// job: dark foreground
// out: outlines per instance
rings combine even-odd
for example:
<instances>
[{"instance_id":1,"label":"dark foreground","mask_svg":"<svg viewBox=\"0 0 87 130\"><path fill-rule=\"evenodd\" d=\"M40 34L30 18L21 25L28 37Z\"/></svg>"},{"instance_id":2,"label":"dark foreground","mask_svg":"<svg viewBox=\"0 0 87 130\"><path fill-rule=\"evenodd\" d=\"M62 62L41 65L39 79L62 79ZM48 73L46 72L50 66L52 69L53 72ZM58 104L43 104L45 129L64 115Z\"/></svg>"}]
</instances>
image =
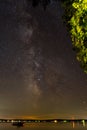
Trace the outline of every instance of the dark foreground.
<instances>
[{"instance_id":1,"label":"dark foreground","mask_svg":"<svg viewBox=\"0 0 87 130\"><path fill-rule=\"evenodd\" d=\"M21 130L29 130L27 129L34 130L61 130L59 129L63 130L67 129L68 130L73 130L71 129L78 130L84 130L82 129L86 130L87 128L87 123L83 122L84 123L74 122L64 122L60 123L62 122L58 122L56 123L24 123L23 127L20 127L14 126L10 123L0 123L0 130L13 130L11 129L17 130L19 128Z\"/></svg>"}]
</instances>

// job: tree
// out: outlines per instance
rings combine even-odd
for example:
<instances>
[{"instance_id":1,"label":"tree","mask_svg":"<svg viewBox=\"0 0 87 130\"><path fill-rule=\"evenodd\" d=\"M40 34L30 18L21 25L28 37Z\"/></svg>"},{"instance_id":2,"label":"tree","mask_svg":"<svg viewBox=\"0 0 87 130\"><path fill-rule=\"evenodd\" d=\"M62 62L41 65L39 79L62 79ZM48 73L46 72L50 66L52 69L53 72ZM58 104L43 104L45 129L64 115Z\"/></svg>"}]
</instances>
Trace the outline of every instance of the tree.
<instances>
[{"instance_id":1,"label":"tree","mask_svg":"<svg viewBox=\"0 0 87 130\"><path fill-rule=\"evenodd\" d=\"M40 3L44 9L45 11L47 7L47 5L51 3L51 0L32 0L32 6L35 7L39 5ZM28 3L30 0L27 0Z\"/></svg>"},{"instance_id":2,"label":"tree","mask_svg":"<svg viewBox=\"0 0 87 130\"><path fill-rule=\"evenodd\" d=\"M84 72L86 72L87 74L87 0L70 0L72 1L66 0L66 2L64 2L65 14L65 18L67 25L67 26L69 30L71 35L72 41L73 46L76 51L77 55L77 60L80 61L82 68L83 66Z\"/></svg>"},{"instance_id":3,"label":"tree","mask_svg":"<svg viewBox=\"0 0 87 130\"><path fill-rule=\"evenodd\" d=\"M71 35L72 43L73 47L76 52L77 56L76 54L77 59L80 63L84 70L84 72L86 72L87 74L87 0L60 0L62 1L65 12L64 15L64 20L69 31ZM51 3L51 1L53 1L57 2L59 0L32 0L32 6L35 7L39 5L40 3L43 7L45 11L47 6L47 5ZM26 0L28 1L30 0Z\"/></svg>"}]
</instances>

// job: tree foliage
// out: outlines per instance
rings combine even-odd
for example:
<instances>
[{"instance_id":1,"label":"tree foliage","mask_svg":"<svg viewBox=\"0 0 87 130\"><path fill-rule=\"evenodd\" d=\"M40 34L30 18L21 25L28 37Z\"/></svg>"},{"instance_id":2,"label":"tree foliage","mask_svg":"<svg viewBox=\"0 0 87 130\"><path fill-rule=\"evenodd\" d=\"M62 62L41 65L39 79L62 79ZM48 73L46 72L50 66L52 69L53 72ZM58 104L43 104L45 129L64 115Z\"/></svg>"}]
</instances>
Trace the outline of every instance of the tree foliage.
<instances>
[{"instance_id":1,"label":"tree foliage","mask_svg":"<svg viewBox=\"0 0 87 130\"><path fill-rule=\"evenodd\" d=\"M27 0L27 2L32 1L32 6L35 7L39 5L39 4L42 5L42 6L45 11L47 7L52 1L56 2L60 0Z\"/></svg>"},{"instance_id":2,"label":"tree foliage","mask_svg":"<svg viewBox=\"0 0 87 130\"><path fill-rule=\"evenodd\" d=\"M87 73L87 0L65 0L67 1L63 3L65 10L65 18L67 26L71 34L72 42L73 46L75 49L77 53L77 60L80 61L81 65L86 73Z\"/></svg>"},{"instance_id":3,"label":"tree foliage","mask_svg":"<svg viewBox=\"0 0 87 130\"><path fill-rule=\"evenodd\" d=\"M86 73L87 73L87 0L61 0L63 4L65 12L64 15L64 20L66 23L66 25L71 35L71 36L73 47L77 54L77 56L76 56L78 61L80 61L81 65ZM51 3L52 0L37 0L32 0L32 4L34 8L35 7L39 5L40 3L43 7L45 11L47 6L47 5ZM56 2L59 0L54 0L52 1L56 1Z\"/></svg>"},{"instance_id":4,"label":"tree foliage","mask_svg":"<svg viewBox=\"0 0 87 130\"><path fill-rule=\"evenodd\" d=\"M40 3L45 11L46 9L48 4L50 4L51 0L31 0L32 2L32 6L35 7L39 5ZM27 3L31 1L29 0L27 0Z\"/></svg>"}]
</instances>

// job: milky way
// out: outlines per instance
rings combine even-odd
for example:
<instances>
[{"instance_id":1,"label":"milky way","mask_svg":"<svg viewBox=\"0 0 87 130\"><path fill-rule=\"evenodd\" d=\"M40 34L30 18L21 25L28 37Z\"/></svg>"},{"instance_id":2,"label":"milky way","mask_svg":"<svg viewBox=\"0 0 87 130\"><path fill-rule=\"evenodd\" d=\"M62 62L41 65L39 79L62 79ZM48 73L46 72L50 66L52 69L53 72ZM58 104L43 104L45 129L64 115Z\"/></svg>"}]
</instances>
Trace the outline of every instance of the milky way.
<instances>
[{"instance_id":1,"label":"milky way","mask_svg":"<svg viewBox=\"0 0 87 130\"><path fill-rule=\"evenodd\" d=\"M0 113L1 117L28 117L35 118L33 117L39 118L37 117L44 118L69 118L73 117L80 118L86 118L87 112L87 95L86 93L87 89L86 84L87 86L87 76L80 67L79 63L76 61L75 54L72 49L70 37L64 24L62 19L63 11L61 7L61 3L59 1L57 6L54 2L48 7L46 11L45 11L40 7L33 8L29 2L27 5L27 1L23 0L19 1L15 0L11 1L12 0L0 0L0 28L1 32L0 37L0 105Z\"/></svg>"}]
</instances>

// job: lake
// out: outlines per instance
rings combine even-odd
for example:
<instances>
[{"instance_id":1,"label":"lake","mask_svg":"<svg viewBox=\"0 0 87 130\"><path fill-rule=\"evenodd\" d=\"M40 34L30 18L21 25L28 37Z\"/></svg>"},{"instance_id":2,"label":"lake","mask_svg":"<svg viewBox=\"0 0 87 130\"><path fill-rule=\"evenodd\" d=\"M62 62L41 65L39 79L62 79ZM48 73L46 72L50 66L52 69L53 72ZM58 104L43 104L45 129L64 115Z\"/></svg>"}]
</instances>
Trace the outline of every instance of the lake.
<instances>
[{"instance_id":1,"label":"lake","mask_svg":"<svg viewBox=\"0 0 87 130\"><path fill-rule=\"evenodd\" d=\"M13 127L11 123L0 123L0 130L19 130L17 129L24 130L74 130L72 129L77 130L86 130L87 128L87 124L77 123L72 122L70 123L25 123L23 127L18 127L14 126Z\"/></svg>"}]
</instances>

